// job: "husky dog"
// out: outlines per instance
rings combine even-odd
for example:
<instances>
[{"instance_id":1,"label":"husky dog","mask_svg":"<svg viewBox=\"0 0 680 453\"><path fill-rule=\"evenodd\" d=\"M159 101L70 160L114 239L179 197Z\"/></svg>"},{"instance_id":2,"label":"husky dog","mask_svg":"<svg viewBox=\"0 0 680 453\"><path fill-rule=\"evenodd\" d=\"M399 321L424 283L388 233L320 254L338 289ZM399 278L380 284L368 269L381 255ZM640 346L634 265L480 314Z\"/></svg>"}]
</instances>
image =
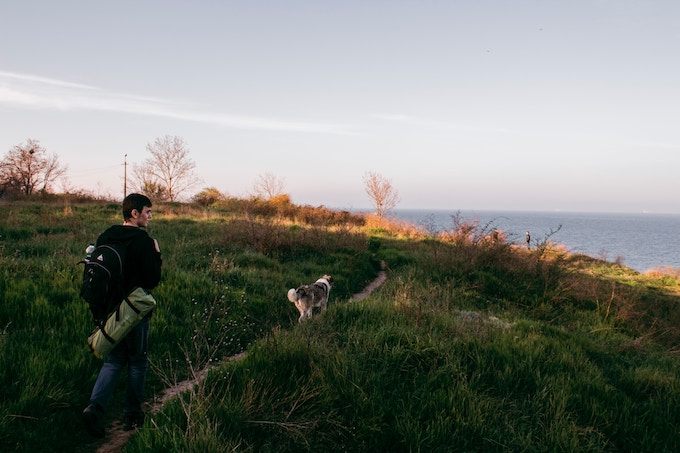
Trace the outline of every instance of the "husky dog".
<instances>
[{"instance_id":1,"label":"husky dog","mask_svg":"<svg viewBox=\"0 0 680 453\"><path fill-rule=\"evenodd\" d=\"M309 285L300 285L297 289L293 288L289 289L287 295L290 302L294 303L300 314L298 322L302 322L306 318L312 318L312 311L314 307L320 307L321 311L325 311L333 281L333 278L329 275L324 275L314 283Z\"/></svg>"}]
</instances>

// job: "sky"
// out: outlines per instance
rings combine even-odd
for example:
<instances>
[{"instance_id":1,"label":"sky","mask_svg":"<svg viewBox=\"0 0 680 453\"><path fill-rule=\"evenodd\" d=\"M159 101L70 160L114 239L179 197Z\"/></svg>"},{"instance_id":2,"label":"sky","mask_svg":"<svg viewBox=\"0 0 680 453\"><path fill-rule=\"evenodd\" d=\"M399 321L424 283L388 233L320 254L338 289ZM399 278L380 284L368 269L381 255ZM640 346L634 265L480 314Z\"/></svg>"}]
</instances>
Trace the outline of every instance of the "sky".
<instances>
[{"instance_id":1,"label":"sky","mask_svg":"<svg viewBox=\"0 0 680 453\"><path fill-rule=\"evenodd\" d=\"M363 177L370 171L388 179L399 195L398 209L635 212L680 213L680 3L676 0L447 0L238 1L224 0L163 1L19 0L0 3L0 155L33 138L67 167L67 178L57 183L56 191L77 189L122 198L124 169L148 160L147 145L166 135L183 138L200 182L186 197L210 186L230 196L248 196L261 175L275 175L295 204L354 210L372 208Z\"/></svg>"}]
</instances>

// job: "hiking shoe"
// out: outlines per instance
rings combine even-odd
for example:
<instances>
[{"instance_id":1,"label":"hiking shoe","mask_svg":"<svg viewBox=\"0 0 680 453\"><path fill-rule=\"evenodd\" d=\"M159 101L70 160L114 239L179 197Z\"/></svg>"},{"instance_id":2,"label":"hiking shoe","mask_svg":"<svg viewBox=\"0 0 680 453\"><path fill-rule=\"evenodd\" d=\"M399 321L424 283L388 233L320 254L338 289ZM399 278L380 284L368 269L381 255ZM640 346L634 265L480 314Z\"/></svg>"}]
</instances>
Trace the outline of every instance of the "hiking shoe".
<instances>
[{"instance_id":1,"label":"hiking shoe","mask_svg":"<svg viewBox=\"0 0 680 453\"><path fill-rule=\"evenodd\" d=\"M103 438L105 434L104 427L102 422L103 414L101 414L93 404L89 404L83 411L82 416L86 429L91 436L98 438Z\"/></svg>"}]
</instances>

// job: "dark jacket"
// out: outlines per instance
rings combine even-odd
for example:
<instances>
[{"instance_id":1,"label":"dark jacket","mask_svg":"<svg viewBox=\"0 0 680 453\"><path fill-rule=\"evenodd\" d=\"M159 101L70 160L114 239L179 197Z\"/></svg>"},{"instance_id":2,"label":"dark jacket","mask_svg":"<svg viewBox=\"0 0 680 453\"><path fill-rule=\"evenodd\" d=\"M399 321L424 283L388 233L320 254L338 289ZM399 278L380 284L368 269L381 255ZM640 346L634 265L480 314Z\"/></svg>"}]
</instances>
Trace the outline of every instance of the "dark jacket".
<instances>
[{"instance_id":1,"label":"dark jacket","mask_svg":"<svg viewBox=\"0 0 680 453\"><path fill-rule=\"evenodd\" d=\"M140 287L150 290L156 287L160 281L162 260L161 255L156 249L154 241L144 229L132 226L114 225L103 232L98 238L96 244L98 246L104 244L110 245L128 242L125 255L124 268L125 291L127 295L134 287Z\"/></svg>"}]
</instances>

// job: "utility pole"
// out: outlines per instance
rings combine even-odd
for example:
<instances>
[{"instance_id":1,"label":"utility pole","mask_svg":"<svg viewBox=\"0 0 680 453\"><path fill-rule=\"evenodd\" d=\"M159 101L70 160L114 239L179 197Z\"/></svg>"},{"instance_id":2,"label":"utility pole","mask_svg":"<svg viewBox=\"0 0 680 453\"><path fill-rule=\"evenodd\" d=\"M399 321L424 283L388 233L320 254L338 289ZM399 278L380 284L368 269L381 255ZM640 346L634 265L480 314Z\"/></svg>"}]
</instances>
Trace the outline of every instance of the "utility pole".
<instances>
[{"instance_id":1,"label":"utility pole","mask_svg":"<svg viewBox=\"0 0 680 453\"><path fill-rule=\"evenodd\" d=\"M124 165L124 199L127 195L127 153L125 154Z\"/></svg>"}]
</instances>

